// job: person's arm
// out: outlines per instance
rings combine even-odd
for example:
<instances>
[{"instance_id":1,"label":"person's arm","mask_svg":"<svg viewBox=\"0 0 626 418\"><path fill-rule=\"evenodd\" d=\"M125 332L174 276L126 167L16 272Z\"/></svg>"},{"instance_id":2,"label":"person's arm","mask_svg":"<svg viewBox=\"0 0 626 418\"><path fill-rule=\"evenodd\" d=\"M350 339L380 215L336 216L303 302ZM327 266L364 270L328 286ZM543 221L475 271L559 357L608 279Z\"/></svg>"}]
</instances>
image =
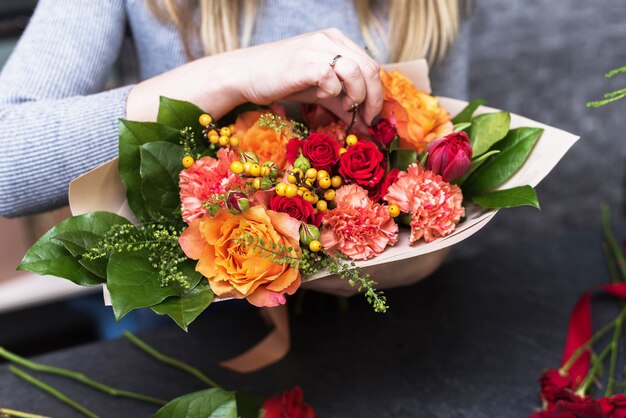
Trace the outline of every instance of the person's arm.
<instances>
[{"instance_id":1,"label":"person's arm","mask_svg":"<svg viewBox=\"0 0 626 418\"><path fill-rule=\"evenodd\" d=\"M32 19L9 60L0 74L0 215L11 216L33 213L60 206L67 202L67 188L70 180L117 155L117 119L124 116L126 98L130 87L99 93L120 50L124 34L125 22L124 2L120 0L93 1L69 0L40 0Z\"/></svg>"}]
</instances>

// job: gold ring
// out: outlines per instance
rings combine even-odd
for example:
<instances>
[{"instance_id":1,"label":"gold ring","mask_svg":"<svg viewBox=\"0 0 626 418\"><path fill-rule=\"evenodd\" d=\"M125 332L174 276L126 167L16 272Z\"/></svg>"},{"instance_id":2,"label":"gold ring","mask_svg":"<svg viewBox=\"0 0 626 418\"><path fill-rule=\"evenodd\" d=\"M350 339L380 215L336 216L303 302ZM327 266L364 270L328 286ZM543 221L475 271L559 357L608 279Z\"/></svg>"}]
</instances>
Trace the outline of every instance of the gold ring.
<instances>
[{"instance_id":1,"label":"gold ring","mask_svg":"<svg viewBox=\"0 0 626 418\"><path fill-rule=\"evenodd\" d=\"M338 54L329 62L330 67L333 68L336 64L336 62L343 56Z\"/></svg>"}]
</instances>

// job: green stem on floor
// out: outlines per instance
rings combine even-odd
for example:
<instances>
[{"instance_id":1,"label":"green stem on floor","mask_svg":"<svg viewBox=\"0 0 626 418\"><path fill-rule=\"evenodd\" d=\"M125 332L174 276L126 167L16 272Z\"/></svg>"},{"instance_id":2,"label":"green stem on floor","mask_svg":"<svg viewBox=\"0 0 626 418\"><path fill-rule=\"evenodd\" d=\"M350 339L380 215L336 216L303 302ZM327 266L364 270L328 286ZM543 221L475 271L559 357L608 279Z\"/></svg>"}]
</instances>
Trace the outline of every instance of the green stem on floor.
<instances>
[{"instance_id":1,"label":"green stem on floor","mask_svg":"<svg viewBox=\"0 0 626 418\"><path fill-rule=\"evenodd\" d=\"M611 396L613 391L616 380L615 377L615 373L617 365L617 359L619 348L619 342L623 329L624 321L626 317L626 309L623 309L618 318L616 324L614 331L613 336L609 345L611 354L609 366L609 372L606 390L605 391L605 396Z\"/></svg>"},{"instance_id":2,"label":"green stem on floor","mask_svg":"<svg viewBox=\"0 0 626 418\"><path fill-rule=\"evenodd\" d=\"M56 389L40 380L28 374L22 370L10 364L8 368L11 373L53 396L62 402L78 411L89 418L98 418L98 415L97 415Z\"/></svg>"},{"instance_id":3,"label":"green stem on floor","mask_svg":"<svg viewBox=\"0 0 626 418\"><path fill-rule=\"evenodd\" d=\"M603 336L615 326L619 318L619 315L618 318L614 319L598 331L586 342L580 346L578 348L567 361L559 370L562 374L566 375L569 369L578 358L578 357L591 348L596 341Z\"/></svg>"},{"instance_id":4,"label":"green stem on floor","mask_svg":"<svg viewBox=\"0 0 626 418\"><path fill-rule=\"evenodd\" d=\"M33 371L57 375L72 379L102 392L112 396L116 396L125 397L137 400L148 402L159 405L165 405L167 401L150 396L130 391L118 389L96 381L81 373L62 368L45 365L31 361L11 352L0 346L0 356L11 362L27 368Z\"/></svg>"},{"instance_id":5,"label":"green stem on floor","mask_svg":"<svg viewBox=\"0 0 626 418\"><path fill-rule=\"evenodd\" d=\"M211 387L222 389L220 386L198 369L187 364L177 359L165 355L160 352L128 331L124 331L124 336L131 342L143 351L155 359L160 362L179 369L195 377L207 385Z\"/></svg>"},{"instance_id":6,"label":"green stem on floor","mask_svg":"<svg viewBox=\"0 0 626 418\"><path fill-rule=\"evenodd\" d=\"M5 408L0 408L0 418L8 418L12 417L23 418L50 418L45 416L34 414L24 412Z\"/></svg>"},{"instance_id":7,"label":"green stem on floor","mask_svg":"<svg viewBox=\"0 0 626 418\"><path fill-rule=\"evenodd\" d=\"M601 207L601 216L604 236L610 251L621 275L621 280L626 282L626 259L623 250L619 245L612 230L611 221L611 214L608 205L604 204Z\"/></svg>"},{"instance_id":8,"label":"green stem on floor","mask_svg":"<svg viewBox=\"0 0 626 418\"><path fill-rule=\"evenodd\" d=\"M611 351L611 345L609 344L598 356L593 362L591 369L587 375L585 379L581 384L576 391L576 394L583 397L586 396L586 393L589 387L594 380L596 376L601 371L603 362Z\"/></svg>"}]
</instances>

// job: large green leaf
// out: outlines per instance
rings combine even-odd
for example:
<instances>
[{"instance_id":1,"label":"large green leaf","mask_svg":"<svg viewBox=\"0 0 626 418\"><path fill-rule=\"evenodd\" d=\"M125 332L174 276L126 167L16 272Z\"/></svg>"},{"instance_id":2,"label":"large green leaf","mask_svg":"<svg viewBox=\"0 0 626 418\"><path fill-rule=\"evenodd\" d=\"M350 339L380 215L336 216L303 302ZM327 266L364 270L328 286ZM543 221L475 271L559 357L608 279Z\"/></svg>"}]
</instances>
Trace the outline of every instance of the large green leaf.
<instances>
[{"instance_id":1,"label":"large green leaf","mask_svg":"<svg viewBox=\"0 0 626 418\"><path fill-rule=\"evenodd\" d=\"M214 295L206 279L199 282L188 294L181 296L173 296L156 305L151 307L158 315L167 315L171 318L183 329L187 331L189 325L213 302Z\"/></svg>"},{"instance_id":2,"label":"large green leaf","mask_svg":"<svg viewBox=\"0 0 626 418\"><path fill-rule=\"evenodd\" d=\"M234 392L226 391L221 389L213 388L184 395L173 400L158 411L152 418L238 418L236 399Z\"/></svg>"},{"instance_id":3,"label":"large green leaf","mask_svg":"<svg viewBox=\"0 0 626 418\"><path fill-rule=\"evenodd\" d=\"M178 129L152 122L138 122L120 119L119 128L119 172L121 180L125 187L128 201L130 207L139 220L146 220L150 219L149 215L144 204L141 192L140 161L140 146L151 142L162 141L168 142L174 144L179 144L180 138L180 133Z\"/></svg>"},{"instance_id":4,"label":"large green leaf","mask_svg":"<svg viewBox=\"0 0 626 418\"><path fill-rule=\"evenodd\" d=\"M485 195L475 196L472 199L473 202L484 208L493 209L509 208L523 206L531 206L538 209L540 208L535 190L530 186L526 185L509 189L496 191Z\"/></svg>"},{"instance_id":5,"label":"large green leaf","mask_svg":"<svg viewBox=\"0 0 626 418\"><path fill-rule=\"evenodd\" d=\"M452 120L452 123L456 125L463 123L470 123L474 112L479 107L485 103L485 100L481 99L477 99L468 103L465 108L460 111Z\"/></svg>"},{"instance_id":6,"label":"large green leaf","mask_svg":"<svg viewBox=\"0 0 626 418\"><path fill-rule=\"evenodd\" d=\"M27 270L39 274L52 275L68 279L77 284L87 286L103 283L103 279L80 264L80 256L89 248L96 245L98 238L103 236L113 225L130 223L127 219L109 212L92 212L87 214L69 218L63 221L49 231L34 244L28 251L18 268L20 270ZM55 239L58 235L59 239Z\"/></svg>"},{"instance_id":7,"label":"large green leaf","mask_svg":"<svg viewBox=\"0 0 626 418\"><path fill-rule=\"evenodd\" d=\"M168 218L180 207L179 189L178 185L179 181L178 177L182 167L181 160L185 153L181 146L159 141L145 144L140 147L141 164L140 162L141 191L147 212L153 219Z\"/></svg>"},{"instance_id":8,"label":"large green leaf","mask_svg":"<svg viewBox=\"0 0 626 418\"><path fill-rule=\"evenodd\" d=\"M112 253L107 268L107 286L111 296L112 305L115 316L118 321L134 309L153 306L160 303L168 297L180 294L179 290L173 286L162 286L158 272L149 260L147 254L142 252L124 252Z\"/></svg>"},{"instance_id":9,"label":"large green leaf","mask_svg":"<svg viewBox=\"0 0 626 418\"><path fill-rule=\"evenodd\" d=\"M199 122L199 116L206 113L194 104L189 102L177 100L161 96L157 118L157 122L179 130L189 127L192 128L195 134L196 142L199 147L201 152L204 150L206 142L202 141L202 131L204 128Z\"/></svg>"},{"instance_id":10,"label":"large green leaf","mask_svg":"<svg viewBox=\"0 0 626 418\"><path fill-rule=\"evenodd\" d=\"M493 149L501 151L487 160L471 174L463 184L463 192L465 196L471 196L482 195L492 191L497 187L502 184L518 171L527 159L534 146L544 131L540 128L523 127L511 130L505 139L499 142Z\"/></svg>"},{"instance_id":11,"label":"large green leaf","mask_svg":"<svg viewBox=\"0 0 626 418\"><path fill-rule=\"evenodd\" d=\"M472 124L469 135L473 151L473 157L477 157L488 151L494 144L506 136L509 130L510 124L510 114L507 112L497 112L480 115L472 119Z\"/></svg>"}]
</instances>

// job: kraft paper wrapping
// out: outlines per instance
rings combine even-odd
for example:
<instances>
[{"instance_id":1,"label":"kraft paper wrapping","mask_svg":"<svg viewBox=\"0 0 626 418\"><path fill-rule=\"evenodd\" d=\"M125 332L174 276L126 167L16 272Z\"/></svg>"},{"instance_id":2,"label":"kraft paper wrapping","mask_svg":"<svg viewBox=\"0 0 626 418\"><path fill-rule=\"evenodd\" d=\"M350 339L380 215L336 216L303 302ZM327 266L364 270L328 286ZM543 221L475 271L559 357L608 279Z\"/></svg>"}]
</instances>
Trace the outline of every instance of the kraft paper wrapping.
<instances>
[{"instance_id":1,"label":"kraft paper wrapping","mask_svg":"<svg viewBox=\"0 0 626 418\"><path fill-rule=\"evenodd\" d=\"M373 276L381 288L404 286L422 279L434 271L440 264L451 246L473 235L486 225L496 214L497 210L482 210L472 207L467 210L466 220L450 235L428 243L421 242L414 245L409 244L409 231L401 230L397 244L376 257L355 263ZM134 220L126 199L125 192L117 172L117 158L72 181L70 185L69 200L72 213L77 215L96 210L110 211ZM511 128L527 126L543 128L544 132L523 167L499 189L504 189L525 185L536 186L555 166L579 137L564 131L511 113ZM242 372L257 370L282 358L289 351L289 335L286 309L263 313L274 326L275 330L252 350L237 358L224 363L224 366ZM354 290L348 284L325 271L321 271L303 282L302 287L341 295L353 294ZM428 77L428 69L425 59L408 62L385 65L386 70L399 70L412 79L418 88L430 92L430 83ZM442 97L439 102L453 115L457 114L468 102ZM474 114L494 112L499 110L481 105ZM108 293L104 285L105 303L110 304ZM392 270L387 267L388 263L397 263Z\"/></svg>"}]
</instances>

